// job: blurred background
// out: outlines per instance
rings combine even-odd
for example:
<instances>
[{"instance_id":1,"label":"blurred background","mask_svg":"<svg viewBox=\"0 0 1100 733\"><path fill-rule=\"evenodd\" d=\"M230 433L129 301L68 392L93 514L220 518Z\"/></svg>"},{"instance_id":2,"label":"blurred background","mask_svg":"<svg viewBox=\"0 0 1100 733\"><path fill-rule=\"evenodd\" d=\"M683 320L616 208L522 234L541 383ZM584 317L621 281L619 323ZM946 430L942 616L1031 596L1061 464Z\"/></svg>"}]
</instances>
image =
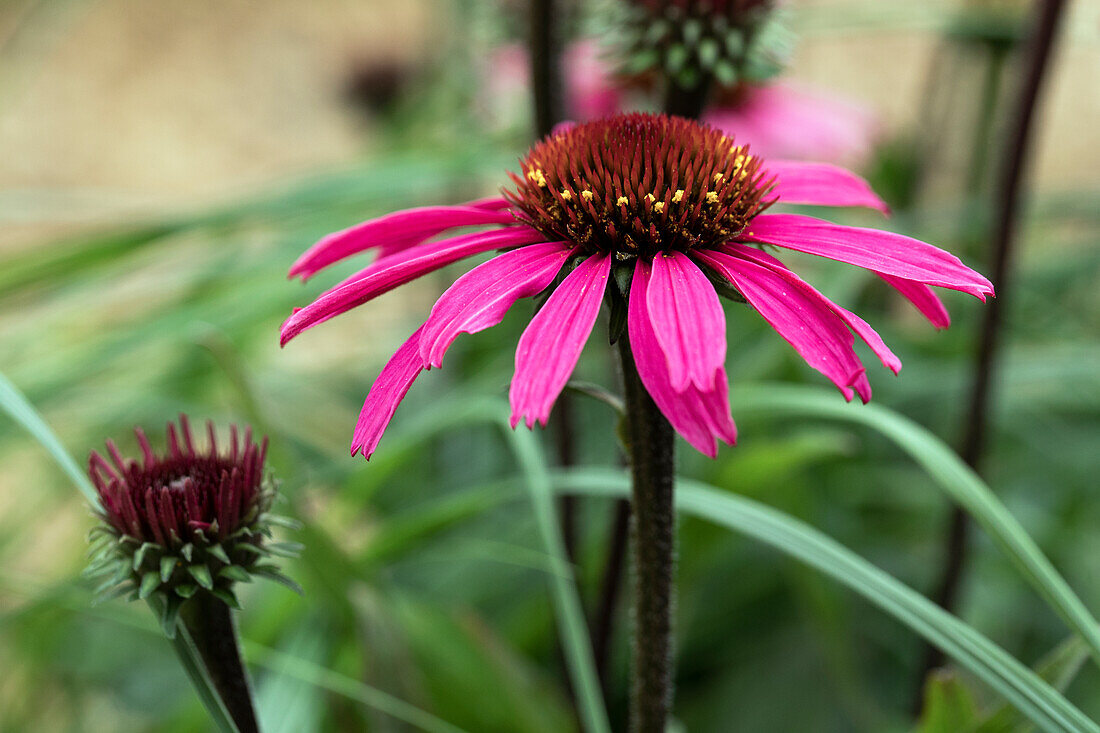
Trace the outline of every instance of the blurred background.
<instances>
[{"instance_id":1,"label":"blurred background","mask_svg":"<svg viewBox=\"0 0 1100 733\"><path fill-rule=\"evenodd\" d=\"M277 586L246 589L241 623L266 731L419 730L378 701L381 692L468 731L564 731L576 728L545 583L553 567L539 546L516 464L497 427L468 417L506 395L516 339L531 311L520 303L497 330L458 340L445 365L416 384L370 464L346 455L355 418L373 377L463 266L449 268L385 296L278 349L278 326L291 311L363 264L354 261L305 285L285 279L293 258L323 234L393 209L494 194L533 138L522 51L525 3L502 0L266 0L0 0L0 371L24 392L80 463L109 436L131 449L130 427L142 424L158 441L176 413L251 424L272 437L272 463L307 550L288 570L307 590L303 599ZM1090 607L1100 609L1100 247L1100 1L1070 2L1036 121L1017 263L984 476ZM1006 1L793 0L785 5L791 52L785 82L849 104L866 122L866 145L838 156L869 177L896 210L890 227L939 244L988 274L991 183L1003 159L1003 134L1020 80L1019 43L1031 27L1031 3ZM911 705L923 644L905 628L835 584L767 548L698 520L681 523L676 717L689 731L913 731ZM93 608L88 584L79 579L91 516L78 494L40 445L5 417L0 428L0 731L203 731L203 711L148 612L119 600ZM737 415L742 440L713 461L682 449L681 473L775 506L817 527L924 594L936 582L949 506L927 475L880 435L846 424ZM959 444L981 304L948 292L953 326L940 334L860 271L797 259L821 290L864 315L906 363L899 378L869 365L876 401ZM1029 665L1058 645L1067 632L980 532L958 613ZM755 314L731 306L729 374L734 385L781 381L825 385ZM577 527L578 582L588 610L598 603L612 503L586 498ZM612 413L596 402L575 403L578 463L607 466L619 461ZM627 607L620 606L611 647L608 704L615 719L626 709ZM570 5L569 37L601 36L610 0ZM584 379L617 388L607 348L594 336L578 370ZM1093 717L1100 715L1100 674L1087 667L1069 684L1068 697ZM841 211L836 220L882 226L872 214ZM986 690L962 677L979 707L995 702ZM548 430L539 435L549 457L556 453Z\"/></svg>"}]
</instances>

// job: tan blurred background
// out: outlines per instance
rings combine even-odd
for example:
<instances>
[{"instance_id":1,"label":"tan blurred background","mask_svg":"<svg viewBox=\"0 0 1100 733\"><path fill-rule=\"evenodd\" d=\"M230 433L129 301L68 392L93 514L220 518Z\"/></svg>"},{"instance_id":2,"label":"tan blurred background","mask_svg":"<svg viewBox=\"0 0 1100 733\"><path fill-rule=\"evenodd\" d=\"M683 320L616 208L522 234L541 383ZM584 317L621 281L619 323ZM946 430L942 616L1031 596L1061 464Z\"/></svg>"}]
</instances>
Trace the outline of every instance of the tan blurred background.
<instances>
[{"instance_id":1,"label":"tan blurred background","mask_svg":"<svg viewBox=\"0 0 1100 733\"><path fill-rule=\"evenodd\" d=\"M348 105L345 92L353 69L377 63L414 61L438 48L437 38L448 26L449 4L427 0L309 0L190 0L181 3L164 0L10 0L0 3L0 213L1 246L21 246L62 225L108 220L137 212L207 203L274 179L343 165L371 146L371 123ZM937 32L964 2L818 0L791 4L801 38L788 76L868 102L881 115L888 135L920 123L929 67L945 47ZM1100 0L1076 0L1041 118L1036 174L1039 187L1049 191L1100 185ZM844 28L829 21L843 17Z\"/></svg>"}]
</instances>

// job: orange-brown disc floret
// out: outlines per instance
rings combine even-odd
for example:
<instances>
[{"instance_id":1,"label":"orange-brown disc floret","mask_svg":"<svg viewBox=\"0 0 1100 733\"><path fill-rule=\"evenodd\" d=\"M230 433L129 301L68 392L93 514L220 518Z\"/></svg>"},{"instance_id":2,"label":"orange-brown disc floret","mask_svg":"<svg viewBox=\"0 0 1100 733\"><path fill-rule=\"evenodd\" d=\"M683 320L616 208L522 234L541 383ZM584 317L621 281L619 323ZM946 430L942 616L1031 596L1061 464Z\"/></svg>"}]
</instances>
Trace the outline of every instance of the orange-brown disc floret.
<instances>
[{"instance_id":1,"label":"orange-brown disc floret","mask_svg":"<svg viewBox=\"0 0 1100 733\"><path fill-rule=\"evenodd\" d=\"M551 239L571 241L588 252L607 252L622 260L640 256L647 259L662 251L712 247L730 240L745 228L750 220L775 200L766 198L773 182L761 169L761 160L718 130L684 118L638 113L611 117L575 126L543 139L521 162L522 175L510 174L516 188L504 194L519 210L521 219Z\"/></svg>"}]
</instances>

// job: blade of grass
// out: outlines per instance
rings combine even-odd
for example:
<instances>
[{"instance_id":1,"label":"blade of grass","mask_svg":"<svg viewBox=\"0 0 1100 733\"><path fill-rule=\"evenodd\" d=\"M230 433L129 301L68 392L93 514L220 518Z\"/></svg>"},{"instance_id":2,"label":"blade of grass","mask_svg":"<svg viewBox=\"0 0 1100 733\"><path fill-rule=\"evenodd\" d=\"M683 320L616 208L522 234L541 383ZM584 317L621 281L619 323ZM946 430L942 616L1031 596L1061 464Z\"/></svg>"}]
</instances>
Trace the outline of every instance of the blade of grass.
<instances>
[{"instance_id":1,"label":"blade of grass","mask_svg":"<svg viewBox=\"0 0 1100 733\"><path fill-rule=\"evenodd\" d=\"M98 509L100 506L98 497L89 479L64 448L60 441L27 399L7 377L0 373L0 408L9 415L32 435L50 454L72 481L74 485L91 505Z\"/></svg>"},{"instance_id":2,"label":"blade of grass","mask_svg":"<svg viewBox=\"0 0 1100 733\"><path fill-rule=\"evenodd\" d=\"M700 482L681 480L677 486L676 504L683 512L745 534L804 562L850 588L933 643L1010 702L1041 729L1050 732L1096 733L1100 727L1037 675L979 632L819 531L775 509ZM553 474L554 485L560 490L612 497L629 495L629 477L618 471L599 469L582 469Z\"/></svg>"},{"instance_id":3,"label":"blade of grass","mask_svg":"<svg viewBox=\"0 0 1100 733\"><path fill-rule=\"evenodd\" d=\"M965 508L1002 549L1026 579L1061 618L1085 641L1095 662L1100 665L1100 625L1024 529L988 487L948 446L927 430L893 411L873 404L856 406L836 399L834 395L820 389L788 385L770 384L740 387L731 390L731 402L738 417L753 414L769 417L786 416L829 418L862 424L879 432L911 456L953 500Z\"/></svg>"}]
</instances>

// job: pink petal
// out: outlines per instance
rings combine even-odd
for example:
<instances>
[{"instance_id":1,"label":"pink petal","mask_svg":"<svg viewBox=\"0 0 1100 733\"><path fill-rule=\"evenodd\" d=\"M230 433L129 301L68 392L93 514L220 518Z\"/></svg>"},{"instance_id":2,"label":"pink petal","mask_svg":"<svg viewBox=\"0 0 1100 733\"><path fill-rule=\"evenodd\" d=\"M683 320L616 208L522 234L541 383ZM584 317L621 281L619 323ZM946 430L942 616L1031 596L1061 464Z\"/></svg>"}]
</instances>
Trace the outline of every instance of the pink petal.
<instances>
[{"instance_id":1,"label":"pink petal","mask_svg":"<svg viewBox=\"0 0 1100 733\"><path fill-rule=\"evenodd\" d=\"M755 217L738 240L775 245L848 263L886 274L968 293L982 300L993 293L992 284L983 276L966 266L954 255L921 241L895 233L873 229L843 226L806 216L790 214L762 214Z\"/></svg>"},{"instance_id":2,"label":"pink petal","mask_svg":"<svg viewBox=\"0 0 1100 733\"><path fill-rule=\"evenodd\" d=\"M651 265L639 259L634 273L628 307L628 334L632 352L640 379L657 406L680 435L697 450L712 458L717 454L716 437L731 445L736 442L736 427L731 417L728 399L728 381L724 367L719 367L712 389L704 392L691 383L683 390L675 390L670 377L669 364L657 340L648 306L648 289L651 282Z\"/></svg>"},{"instance_id":3,"label":"pink petal","mask_svg":"<svg viewBox=\"0 0 1100 733\"><path fill-rule=\"evenodd\" d=\"M564 241L530 245L501 254L482 264L460 277L438 300L424 326L420 342L420 353L425 365L439 367L447 349L460 333L475 333L500 323L508 309L517 299L535 295L550 285L569 255L572 247Z\"/></svg>"},{"instance_id":4,"label":"pink petal","mask_svg":"<svg viewBox=\"0 0 1100 733\"><path fill-rule=\"evenodd\" d=\"M794 161L767 160L764 164L765 176L775 175L778 179L772 193L779 195L779 203L801 204L827 206L863 206L876 209L888 216L890 212L889 207L874 192L865 179L843 168L827 163L810 163Z\"/></svg>"},{"instance_id":5,"label":"pink petal","mask_svg":"<svg viewBox=\"0 0 1100 733\"><path fill-rule=\"evenodd\" d=\"M865 370L854 350L854 338L843 321L818 292L796 277L792 279L764 265L723 252L713 251L698 251L696 256L726 276L744 297L809 364L833 381L848 400L852 398L851 386L858 383Z\"/></svg>"},{"instance_id":6,"label":"pink petal","mask_svg":"<svg viewBox=\"0 0 1100 733\"><path fill-rule=\"evenodd\" d=\"M950 316L945 306L938 296L926 284L896 277L879 272L878 275L914 305L936 328L944 329L950 326Z\"/></svg>"},{"instance_id":7,"label":"pink petal","mask_svg":"<svg viewBox=\"0 0 1100 733\"><path fill-rule=\"evenodd\" d=\"M800 278L780 261L768 254L749 246L737 244L724 245L722 250L742 258L750 260L770 269L802 289L808 291L812 291L838 316L844 321L846 325L866 342L886 368L890 369L895 375L899 373L902 366L900 359L889 349L876 331L859 316L833 302Z\"/></svg>"},{"instance_id":8,"label":"pink petal","mask_svg":"<svg viewBox=\"0 0 1100 733\"><path fill-rule=\"evenodd\" d=\"M509 208L513 205L506 198L499 196L493 196L472 200L463 204L463 206L472 207L495 211Z\"/></svg>"},{"instance_id":9,"label":"pink petal","mask_svg":"<svg viewBox=\"0 0 1100 733\"><path fill-rule=\"evenodd\" d=\"M713 286L697 265L680 251L654 256L652 263L652 274L647 291L647 309L652 320L657 341L668 361L670 378L674 389L683 392L691 383L705 391L713 388L718 370L722 369L726 354L726 331L724 315L719 298Z\"/></svg>"},{"instance_id":10,"label":"pink petal","mask_svg":"<svg viewBox=\"0 0 1100 733\"><path fill-rule=\"evenodd\" d=\"M422 245L404 253L380 260L335 288L324 293L308 306L295 311L282 326L281 341L284 345L301 332L425 274L467 257L495 249L534 243L545 239L544 235L525 227L511 227L501 230L481 232Z\"/></svg>"},{"instance_id":11,"label":"pink petal","mask_svg":"<svg viewBox=\"0 0 1100 733\"><path fill-rule=\"evenodd\" d=\"M515 219L509 212L493 210L503 199L497 197L459 206L439 206L408 209L364 222L339 232L327 235L305 252L292 266L289 272L290 277L300 276L304 281L322 269L351 255L373 248L379 248L381 257L392 254L420 243L448 229L464 226L513 223Z\"/></svg>"},{"instance_id":12,"label":"pink petal","mask_svg":"<svg viewBox=\"0 0 1100 733\"><path fill-rule=\"evenodd\" d=\"M415 380L424 369L419 354L419 343L423 327L421 327L396 351L374 382L363 405L355 430L351 448L352 456L361 451L365 458L370 458L400 403Z\"/></svg>"},{"instance_id":13,"label":"pink petal","mask_svg":"<svg viewBox=\"0 0 1100 733\"><path fill-rule=\"evenodd\" d=\"M565 278L530 322L519 340L515 360L516 368L509 395L512 409L511 423L514 428L524 416L530 429L536 421L545 426L554 402L570 376L596 320L609 276L611 261L606 254L597 254L585 260Z\"/></svg>"}]
</instances>

